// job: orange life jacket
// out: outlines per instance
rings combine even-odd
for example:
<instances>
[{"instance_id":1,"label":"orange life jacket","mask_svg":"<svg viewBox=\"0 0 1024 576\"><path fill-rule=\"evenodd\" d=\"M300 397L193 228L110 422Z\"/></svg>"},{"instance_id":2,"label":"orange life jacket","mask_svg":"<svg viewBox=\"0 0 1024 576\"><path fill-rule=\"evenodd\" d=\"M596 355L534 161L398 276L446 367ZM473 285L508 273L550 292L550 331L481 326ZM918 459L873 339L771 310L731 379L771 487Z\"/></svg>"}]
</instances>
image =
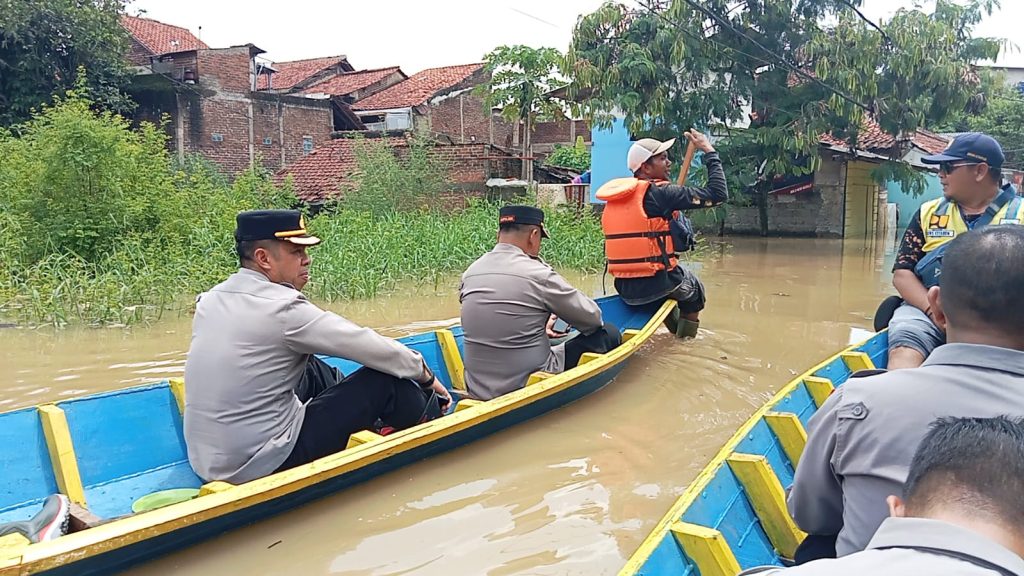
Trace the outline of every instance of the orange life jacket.
<instances>
[{"instance_id":1,"label":"orange life jacket","mask_svg":"<svg viewBox=\"0 0 1024 576\"><path fill-rule=\"evenodd\" d=\"M605 250L609 271L615 278L638 278L654 276L656 272L674 268L677 264L673 243L670 235L669 220L661 217L649 218L643 209L643 199L650 185L650 181L633 178L619 178L607 182L596 193L596 197L607 202L602 217L602 225L605 236Z\"/></svg>"}]
</instances>

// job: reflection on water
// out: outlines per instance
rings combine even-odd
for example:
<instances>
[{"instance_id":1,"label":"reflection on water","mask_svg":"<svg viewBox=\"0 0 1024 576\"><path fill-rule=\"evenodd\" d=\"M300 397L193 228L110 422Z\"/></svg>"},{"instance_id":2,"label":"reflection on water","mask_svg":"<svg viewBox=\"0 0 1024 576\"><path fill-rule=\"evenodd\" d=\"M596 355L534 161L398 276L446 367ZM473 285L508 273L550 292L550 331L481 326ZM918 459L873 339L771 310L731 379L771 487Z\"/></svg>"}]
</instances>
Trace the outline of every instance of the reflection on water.
<instances>
[{"instance_id":1,"label":"reflection on water","mask_svg":"<svg viewBox=\"0 0 1024 576\"><path fill-rule=\"evenodd\" d=\"M661 330L609 387L572 405L451 452L420 462L330 497L133 569L132 574L206 573L391 575L408 574L614 574L666 509L736 428L786 381L870 329L872 312L889 288L892 251L870 243L842 243L837 241L732 239L732 246L720 245L701 271L710 296L697 340L681 342ZM181 373L188 344L190 320L183 318L133 330L0 331L4 367L2 408L6 409ZM396 296L332 307L353 320L395 336L450 325L458 315L455 278L450 285L417 291L415 299ZM601 293L601 277L572 277L573 282L595 296Z\"/></svg>"}]
</instances>

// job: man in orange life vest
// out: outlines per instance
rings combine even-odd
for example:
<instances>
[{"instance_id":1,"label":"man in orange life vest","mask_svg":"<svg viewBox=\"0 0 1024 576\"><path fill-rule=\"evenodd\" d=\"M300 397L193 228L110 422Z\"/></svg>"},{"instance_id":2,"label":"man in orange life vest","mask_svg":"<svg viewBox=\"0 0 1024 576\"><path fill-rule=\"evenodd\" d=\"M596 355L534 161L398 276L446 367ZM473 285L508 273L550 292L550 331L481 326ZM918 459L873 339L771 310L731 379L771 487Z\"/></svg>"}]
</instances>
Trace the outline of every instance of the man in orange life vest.
<instances>
[{"instance_id":1,"label":"man in orange life vest","mask_svg":"<svg viewBox=\"0 0 1024 576\"><path fill-rule=\"evenodd\" d=\"M699 313L705 306L705 289L696 275L678 264L676 253L688 247L679 245L681 238L671 232L670 222L681 218L677 211L720 205L729 198L722 161L706 136L692 129L684 134L701 151L708 171L708 183L706 188L673 185L668 181L671 162L667 153L676 139L663 142L647 138L635 142L627 154L627 164L635 177L615 179L602 186L597 193L598 198L607 202L602 219L608 270L615 278L615 288L626 304L641 305L668 298L678 301L678 323L673 315L668 324L680 337L695 337L699 323Z\"/></svg>"}]
</instances>

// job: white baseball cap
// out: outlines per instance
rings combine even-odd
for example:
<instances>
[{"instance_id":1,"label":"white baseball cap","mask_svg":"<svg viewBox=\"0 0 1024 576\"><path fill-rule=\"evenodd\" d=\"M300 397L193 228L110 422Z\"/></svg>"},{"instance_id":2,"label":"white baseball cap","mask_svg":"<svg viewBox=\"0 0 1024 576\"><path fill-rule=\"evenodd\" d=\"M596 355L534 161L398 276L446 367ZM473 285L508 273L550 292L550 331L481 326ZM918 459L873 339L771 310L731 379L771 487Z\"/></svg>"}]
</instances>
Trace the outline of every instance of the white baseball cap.
<instances>
[{"instance_id":1,"label":"white baseball cap","mask_svg":"<svg viewBox=\"0 0 1024 576\"><path fill-rule=\"evenodd\" d=\"M672 147L676 140L675 138L662 142L649 138L644 138L633 143L628 152L627 159L627 166L631 172L636 172L640 167L644 163L651 158L666 151Z\"/></svg>"}]
</instances>

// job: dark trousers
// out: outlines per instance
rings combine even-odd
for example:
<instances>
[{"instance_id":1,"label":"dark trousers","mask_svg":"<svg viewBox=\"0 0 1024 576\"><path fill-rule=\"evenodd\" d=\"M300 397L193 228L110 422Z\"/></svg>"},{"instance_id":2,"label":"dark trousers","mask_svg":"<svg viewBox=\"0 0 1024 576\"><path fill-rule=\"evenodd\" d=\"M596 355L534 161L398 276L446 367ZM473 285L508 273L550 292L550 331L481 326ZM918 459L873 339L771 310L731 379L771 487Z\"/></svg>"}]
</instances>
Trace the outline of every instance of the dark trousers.
<instances>
[{"instance_id":1,"label":"dark trousers","mask_svg":"<svg viewBox=\"0 0 1024 576\"><path fill-rule=\"evenodd\" d=\"M837 535L818 535L808 534L796 550L794 556L794 564L799 565L819 559L833 559L837 557L836 549Z\"/></svg>"},{"instance_id":2,"label":"dark trousers","mask_svg":"<svg viewBox=\"0 0 1024 576\"><path fill-rule=\"evenodd\" d=\"M619 346L622 340L620 332L616 326L606 323L600 329L589 335L578 334L565 342L565 350L564 369L567 370L578 365L581 355L586 352L605 353Z\"/></svg>"},{"instance_id":3,"label":"dark trousers","mask_svg":"<svg viewBox=\"0 0 1024 576\"><path fill-rule=\"evenodd\" d=\"M395 377L364 367L346 377L314 356L310 357L302 380L296 388L296 394L301 402L307 402L304 419L297 441L291 453L277 471L289 469L345 449L350 435L361 430L372 429L379 419L385 425L399 430L418 424L425 412L427 396L415 382Z\"/></svg>"}]
</instances>

